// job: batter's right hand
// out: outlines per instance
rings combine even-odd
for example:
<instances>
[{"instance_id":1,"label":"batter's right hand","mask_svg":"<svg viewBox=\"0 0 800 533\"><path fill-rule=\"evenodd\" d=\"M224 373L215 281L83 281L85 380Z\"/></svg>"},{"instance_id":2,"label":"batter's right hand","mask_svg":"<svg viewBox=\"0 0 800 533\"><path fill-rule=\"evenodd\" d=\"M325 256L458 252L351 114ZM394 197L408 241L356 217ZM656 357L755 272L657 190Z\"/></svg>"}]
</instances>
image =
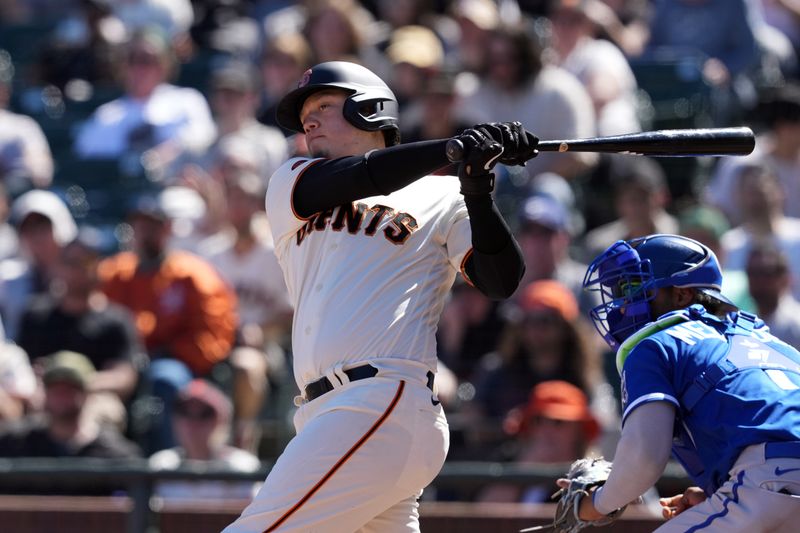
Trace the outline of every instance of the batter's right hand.
<instances>
[{"instance_id":1,"label":"batter's right hand","mask_svg":"<svg viewBox=\"0 0 800 533\"><path fill-rule=\"evenodd\" d=\"M461 184L461 194L466 195L477 195L490 194L494 187L494 176L491 171L503 153L503 146L480 130L470 128L466 130L458 137L464 148L464 155L459 167L458 174Z\"/></svg>"},{"instance_id":2,"label":"batter's right hand","mask_svg":"<svg viewBox=\"0 0 800 533\"><path fill-rule=\"evenodd\" d=\"M490 137L503 146L504 151L498 162L507 165L517 165L524 166L526 161L538 155L537 147L539 140L535 135L526 131L520 122L493 122L478 124L472 128Z\"/></svg>"}]
</instances>

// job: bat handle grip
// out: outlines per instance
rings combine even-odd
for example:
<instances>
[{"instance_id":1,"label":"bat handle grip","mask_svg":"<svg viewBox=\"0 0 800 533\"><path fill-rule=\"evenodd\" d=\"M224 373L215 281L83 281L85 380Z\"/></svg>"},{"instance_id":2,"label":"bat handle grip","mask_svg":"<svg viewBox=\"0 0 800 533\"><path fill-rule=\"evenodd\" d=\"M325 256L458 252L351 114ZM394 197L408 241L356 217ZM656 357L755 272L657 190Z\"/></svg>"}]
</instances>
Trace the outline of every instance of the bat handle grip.
<instances>
[{"instance_id":1,"label":"bat handle grip","mask_svg":"<svg viewBox=\"0 0 800 533\"><path fill-rule=\"evenodd\" d=\"M458 138L452 138L447 141L445 150L447 157L450 162L455 163L462 161L464 156L464 145Z\"/></svg>"}]
</instances>

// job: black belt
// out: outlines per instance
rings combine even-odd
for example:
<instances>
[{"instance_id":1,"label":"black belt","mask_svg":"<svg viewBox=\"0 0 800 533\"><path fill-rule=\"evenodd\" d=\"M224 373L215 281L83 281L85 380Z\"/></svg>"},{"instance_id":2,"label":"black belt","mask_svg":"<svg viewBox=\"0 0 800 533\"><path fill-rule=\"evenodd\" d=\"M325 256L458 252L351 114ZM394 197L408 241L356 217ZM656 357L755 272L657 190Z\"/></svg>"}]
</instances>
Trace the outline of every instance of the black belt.
<instances>
[{"instance_id":1,"label":"black belt","mask_svg":"<svg viewBox=\"0 0 800 533\"><path fill-rule=\"evenodd\" d=\"M800 458L800 441L789 441L787 442L769 442L765 444L765 459L780 457L785 458Z\"/></svg>"},{"instance_id":2,"label":"black belt","mask_svg":"<svg viewBox=\"0 0 800 533\"><path fill-rule=\"evenodd\" d=\"M305 388L305 397L307 401L311 401L334 389L334 387L326 376L310 383ZM350 382L373 377L378 374L378 369L370 364L366 364L343 371L348 377ZM434 377L434 373L428 370L427 377L427 387L433 391Z\"/></svg>"}]
</instances>

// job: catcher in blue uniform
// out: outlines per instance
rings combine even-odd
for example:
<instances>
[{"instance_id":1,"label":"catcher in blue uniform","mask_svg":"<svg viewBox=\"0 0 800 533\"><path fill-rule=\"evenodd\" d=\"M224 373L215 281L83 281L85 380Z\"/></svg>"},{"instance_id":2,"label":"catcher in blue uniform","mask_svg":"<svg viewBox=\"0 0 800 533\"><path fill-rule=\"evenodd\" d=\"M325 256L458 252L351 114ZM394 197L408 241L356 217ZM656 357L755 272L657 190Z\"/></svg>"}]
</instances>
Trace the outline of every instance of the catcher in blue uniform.
<instances>
[{"instance_id":1,"label":"catcher in blue uniform","mask_svg":"<svg viewBox=\"0 0 800 533\"><path fill-rule=\"evenodd\" d=\"M578 500L575 514L582 526L601 522L646 491L661 475L671 453L682 464L696 485L680 495L660 500L666 521L656 532L787 532L800 530L800 352L773 336L760 318L737 309L720 291L722 280L719 264L712 251L698 242L678 235L657 234L613 244L590 264L584 282L585 289L598 291L603 302L591 311L592 320L609 345L617 350L617 366L622 378L623 427L614 462L606 482Z\"/></svg>"}]
</instances>

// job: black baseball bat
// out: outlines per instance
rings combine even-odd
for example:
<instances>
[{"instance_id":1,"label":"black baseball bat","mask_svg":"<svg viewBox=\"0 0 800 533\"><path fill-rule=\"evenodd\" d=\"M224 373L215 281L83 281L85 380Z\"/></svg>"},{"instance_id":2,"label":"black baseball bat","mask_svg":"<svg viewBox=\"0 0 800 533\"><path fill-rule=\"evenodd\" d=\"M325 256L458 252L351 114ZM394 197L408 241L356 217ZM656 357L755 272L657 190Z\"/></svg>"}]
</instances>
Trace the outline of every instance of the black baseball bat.
<instances>
[{"instance_id":1,"label":"black baseball bat","mask_svg":"<svg viewBox=\"0 0 800 533\"><path fill-rule=\"evenodd\" d=\"M656 157L684 157L746 155L751 153L755 146L755 138L752 130L746 127L729 128L685 129L660 130L620 135L567 140L543 140L538 143L537 148L539 152L596 152L641 155ZM457 137L449 140L446 146L447 157L452 162L462 161L464 154L464 146Z\"/></svg>"}]
</instances>

